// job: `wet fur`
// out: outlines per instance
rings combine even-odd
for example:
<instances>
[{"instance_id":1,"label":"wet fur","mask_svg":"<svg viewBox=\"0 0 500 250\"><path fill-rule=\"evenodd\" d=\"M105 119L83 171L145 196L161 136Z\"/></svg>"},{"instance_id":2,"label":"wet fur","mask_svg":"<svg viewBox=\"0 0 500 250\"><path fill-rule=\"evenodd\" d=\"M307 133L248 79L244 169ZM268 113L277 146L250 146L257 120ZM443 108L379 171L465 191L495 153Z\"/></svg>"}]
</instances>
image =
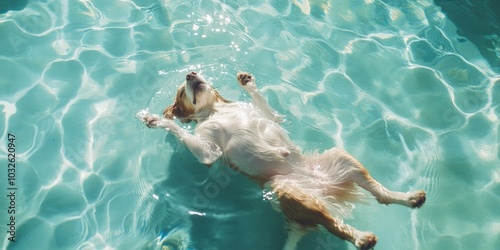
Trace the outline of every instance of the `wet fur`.
<instances>
[{"instance_id":1,"label":"wet fur","mask_svg":"<svg viewBox=\"0 0 500 250\"><path fill-rule=\"evenodd\" d=\"M239 85L252 96L252 104L234 103L225 99L194 71L186 75L186 82L179 87L173 104L169 105L163 112L163 118L157 115L152 115L144 111L137 115L150 128L166 128L184 143L199 161L209 166L220 157L231 167L244 174L256 182L263 188L271 189L276 196L281 210L289 221L289 237L283 249L295 249L297 243L307 230L320 225L339 238L350 241L359 249L372 249L378 239L373 233L360 231L346 224L339 218L349 213L351 204L358 201L363 196L359 191L358 186L368 191L382 204L398 204L413 208L421 207L425 201L425 191L419 191L407 193L390 191L373 179L361 163L345 151L335 148L319 153L304 155L299 148L291 142L286 132L279 124L283 118L271 109L267 102L258 91L253 76L247 73L238 73L237 78ZM194 134L188 132L171 120L178 119L184 123L197 122Z\"/></svg>"}]
</instances>

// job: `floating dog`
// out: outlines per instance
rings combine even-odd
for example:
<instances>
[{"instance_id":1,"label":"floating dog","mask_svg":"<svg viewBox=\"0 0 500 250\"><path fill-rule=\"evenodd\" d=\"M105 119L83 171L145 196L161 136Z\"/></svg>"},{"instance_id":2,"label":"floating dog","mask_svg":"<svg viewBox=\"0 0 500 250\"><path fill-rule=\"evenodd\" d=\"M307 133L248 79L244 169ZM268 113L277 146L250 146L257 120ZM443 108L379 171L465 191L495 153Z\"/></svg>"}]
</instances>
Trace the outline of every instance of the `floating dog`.
<instances>
[{"instance_id":1,"label":"floating dog","mask_svg":"<svg viewBox=\"0 0 500 250\"><path fill-rule=\"evenodd\" d=\"M390 191L372 178L364 166L352 156L339 148L332 148L321 153L303 154L300 148L292 143L285 130L279 124L283 119L270 106L257 89L254 77L247 73L237 73L238 84L252 97L252 103L231 102L224 98L215 90L198 73L192 72L186 75L186 81L178 88L174 103L168 106L163 113L163 117L142 111L137 114L138 118L151 128L165 128L181 140L200 162L209 166L220 158L232 168L247 176L264 188L272 191L276 197L279 207L289 222L289 234L284 249L295 249L297 243L307 230L321 225L332 234L353 244L359 249L371 249L376 245L377 237L371 232L364 232L344 223L340 218L348 213L353 203L359 201L363 195L358 187L365 189L373 195L380 204L398 204L413 208L420 208L426 200L426 193L422 190L408 193ZM194 133L185 130L172 120L178 119L183 123L196 122Z\"/></svg>"}]
</instances>

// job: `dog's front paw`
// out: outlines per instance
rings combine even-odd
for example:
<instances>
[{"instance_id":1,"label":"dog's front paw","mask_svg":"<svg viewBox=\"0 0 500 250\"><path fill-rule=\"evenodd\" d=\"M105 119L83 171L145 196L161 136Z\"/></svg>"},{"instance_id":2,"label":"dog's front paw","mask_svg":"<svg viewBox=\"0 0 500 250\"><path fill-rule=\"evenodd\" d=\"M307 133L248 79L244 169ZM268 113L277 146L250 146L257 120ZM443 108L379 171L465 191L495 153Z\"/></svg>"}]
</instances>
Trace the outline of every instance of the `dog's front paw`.
<instances>
[{"instance_id":1,"label":"dog's front paw","mask_svg":"<svg viewBox=\"0 0 500 250\"><path fill-rule=\"evenodd\" d=\"M159 115L151 114L147 111L145 110L140 110L136 115L137 118L143 122L144 122L147 127L151 128L155 128L160 126L159 122L161 119L161 117Z\"/></svg>"},{"instance_id":2,"label":"dog's front paw","mask_svg":"<svg viewBox=\"0 0 500 250\"><path fill-rule=\"evenodd\" d=\"M237 74L237 79L239 83L243 88L248 89L255 89L256 87L255 82L255 78L250 74L245 72L241 72Z\"/></svg>"},{"instance_id":3,"label":"dog's front paw","mask_svg":"<svg viewBox=\"0 0 500 250\"><path fill-rule=\"evenodd\" d=\"M148 128L154 128L158 127L158 122L160 119L159 117L155 116L149 116L145 118L144 122Z\"/></svg>"},{"instance_id":4,"label":"dog's front paw","mask_svg":"<svg viewBox=\"0 0 500 250\"><path fill-rule=\"evenodd\" d=\"M426 192L422 190L418 190L420 191L416 191L410 194L408 201L408 203L409 207L414 208L419 208L425 203L426 199Z\"/></svg>"},{"instance_id":5,"label":"dog's front paw","mask_svg":"<svg viewBox=\"0 0 500 250\"><path fill-rule=\"evenodd\" d=\"M362 232L355 238L355 242L354 243L357 248L361 250L366 250L371 249L376 245L378 238L373 233L369 232Z\"/></svg>"}]
</instances>

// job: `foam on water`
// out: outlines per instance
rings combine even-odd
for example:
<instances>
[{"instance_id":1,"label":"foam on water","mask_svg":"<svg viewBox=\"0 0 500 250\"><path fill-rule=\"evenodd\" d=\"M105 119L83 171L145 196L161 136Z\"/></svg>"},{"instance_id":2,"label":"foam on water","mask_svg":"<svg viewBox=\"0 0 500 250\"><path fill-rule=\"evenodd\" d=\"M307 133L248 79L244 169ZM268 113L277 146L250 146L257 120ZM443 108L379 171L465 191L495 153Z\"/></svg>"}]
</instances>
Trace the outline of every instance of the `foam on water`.
<instances>
[{"instance_id":1,"label":"foam on water","mask_svg":"<svg viewBox=\"0 0 500 250\"><path fill-rule=\"evenodd\" d=\"M365 164L374 177L389 188L404 191L423 188L429 193L426 205L417 211L395 206L359 205L349 222L360 229L374 231L380 239L377 249L493 249L500 244L500 220L498 211L500 188L498 137L500 88L497 68L491 67L474 44L457 34L457 28L432 1L341 0L293 1L166 1L144 0L104 1L46 0L22 2L15 6L0 5L0 91L1 160L6 163L6 133L16 134L17 164L17 243L9 243L6 234L0 236L4 249L181 249L281 249L285 239L285 222L253 183L223 166L208 169L197 163L190 153L164 130L149 130L133 117L142 108L158 114L172 101L177 87L188 71L199 71L229 100L250 100L237 86L235 75L239 70L253 73L272 107L286 116L285 126L293 140L306 151L324 150L334 146L344 147ZM325 232L312 232L299 243L299 249L355 249ZM7 209L0 208L0 232L6 232ZM7 178L0 178L0 186L5 190Z\"/></svg>"}]
</instances>

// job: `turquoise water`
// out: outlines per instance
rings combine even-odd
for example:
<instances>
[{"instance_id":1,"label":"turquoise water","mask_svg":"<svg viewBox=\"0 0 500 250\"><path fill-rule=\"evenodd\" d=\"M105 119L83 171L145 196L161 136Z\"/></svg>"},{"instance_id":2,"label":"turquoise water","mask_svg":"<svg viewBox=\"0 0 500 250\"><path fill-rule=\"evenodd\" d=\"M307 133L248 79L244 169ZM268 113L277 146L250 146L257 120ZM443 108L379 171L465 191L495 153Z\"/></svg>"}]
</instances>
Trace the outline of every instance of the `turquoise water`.
<instances>
[{"instance_id":1,"label":"turquoise water","mask_svg":"<svg viewBox=\"0 0 500 250\"><path fill-rule=\"evenodd\" d=\"M201 72L228 99L246 101L250 99L237 86L234 75L239 71L252 72L272 107L286 116L285 126L293 140L306 151L323 150L336 146L345 148L365 164L375 178L389 188L402 191L426 189L428 201L420 210L378 205L375 201L357 206L349 223L361 229L375 232L379 238L377 249L497 249L500 245L500 212L499 127L500 79L495 61L480 52L484 50L456 31L466 30L455 26L433 1L346 0L284 1L158 1L148 0L100 1L20 1L14 6L0 5L0 92L1 160L0 236L2 249L162 249L280 249L285 239L284 219L264 198L259 188L245 178L221 166L208 169L195 161L189 152L165 131L147 129L133 117L143 107L157 114L172 101L175 89L189 71ZM7 171L8 133L14 134L16 155L15 204L16 243L9 242L8 226L10 222ZM298 249L351 249L355 247L321 231L308 234L299 244ZM494 43L492 52L499 53Z\"/></svg>"}]
</instances>

